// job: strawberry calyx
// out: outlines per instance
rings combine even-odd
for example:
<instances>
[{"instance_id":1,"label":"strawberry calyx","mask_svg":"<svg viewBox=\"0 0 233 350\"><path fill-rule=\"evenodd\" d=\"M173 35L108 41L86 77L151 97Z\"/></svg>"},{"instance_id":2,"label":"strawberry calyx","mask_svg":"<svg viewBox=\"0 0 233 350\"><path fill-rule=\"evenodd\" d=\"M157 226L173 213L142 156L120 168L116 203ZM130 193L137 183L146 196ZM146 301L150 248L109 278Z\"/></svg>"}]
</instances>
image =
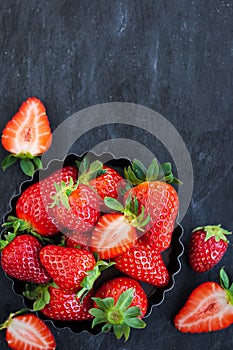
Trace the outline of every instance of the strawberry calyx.
<instances>
[{"instance_id":1,"label":"strawberry calyx","mask_svg":"<svg viewBox=\"0 0 233 350\"><path fill-rule=\"evenodd\" d=\"M101 323L105 323L102 328L102 332L109 332L112 328L118 340L123 336L124 336L126 342L128 340L130 333L130 328L135 328L140 329L145 328L146 324L144 321L139 318L142 314L140 308L136 306L130 307L133 299L134 293L134 288L130 288L121 294L116 303L114 303L114 298L110 297L104 298L105 299L94 297L92 298L98 308L93 308L88 311L94 318L92 322L92 328Z\"/></svg>"},{"instance_id":2,"label":"strawberry calyx","mask_svg":"<svg viewBox=\"0 0 233 350\"><path fill-rule=\"evenodd\" d=\"M80 287L82 287L77 293L76 295L78 299L82 302L83 299L93 287L93 286L95 282L101 274L103 270L105 270L115 264L115 262L111 262L109 263L105 261L99 259L93 269L86 272L87 274L83 279L80 284Z\"/></svg>"},{"instance_id":3,"label":"strawberry calyx","mask_svg":"<svg viewBox=\"0 0 233 350\"><path fill-rule=\"evenodd\" d=\"M16 235L22 233L30 234L34 236L36 238L43 244L50 243L51 241L50 239L46 237L42 237L41 235L37 233L31 224L22 219L20 219L12 215L9 215L6 222L5 223L4 222L2 226L8 229L13 229L13 233L9 232L7 233L15 236L13 237L12 235L11 237L15 238ZM10 243L9 241L7 244ZM1 246L0 248L1 250Z\"/></svg>"},{"instance_id":4,"label":"strawberry calyx","mask_svg":"<svg viewBox=\"0 0 233 350\"><path fill-rule=\"evenodd\" d=\"M24 174L28 176L32 176L35 171L43 168L43 165L40 158L37 156L32 155L30 152L21 152L17 154L9 154L6 158L5 157L1 163L2 170L4 171L14 164L18 161L19 161L21 170L22 170Z\"/></svg>"},{"instance_id":5,"label":"strawberry calyx","mask_svg":"<svg viewBox=\"0 0 233 350\"><path fill-rule=\"evenodd\" d=\"M23 296L24 296L28 299L34 301L33 306L33 311L38 311L44 308L50 302L50 298L49 287L59 288L58 287L53 281L46 284L39 284L41 285L35 284L26 284L25 291L23 292Z\"/></svg>"},{"instance_id":6,"label":"strawberry calyx","mask_svg":"<svg viewBox=\"0 0 233 350\"><path fill-rule=\"evenodd\" d=\"M0 324L0 330L2 330L8 328L8 327L10 324L12 320L15 316L20 315L26 312L28 312L28 309L27 308L23 308L13 313L10 313L9 317L7 319L4 323Z\"/></svg>"},{"instance_id":7,"label":"strawberry calyx","mask_svg":"<svg viewBox=\"0 0 233 350\"><path fill-rule=\"evenodd\" d=\"M74 191L78 188L79 182L75 183L74 182L74 181L71 177L68 184L65 183L65 181L61 181L60 183L56 183L55 181L54 185L56 192L55 194L51 195L51 199L54 201L47 207L50 208L54 208L55 206L59 206L58 207L62 204L63 206L69 210L70 210L69 197L72 193Z\"/></svg>"},{"instance_id":8,"label":"strawberry calyx","mask_svg":"<svg viewBox=\"0 0 233 350\"><path fill-rule=\"evenodd\" d=\"M221 227L221 224L217 225L211 225L199 227L195 228L192 232L200 231L201 230L205 232L206 234L205 241L207 241L212 237L214 237L216 242L220 241L218 240L224 240L222 241L228 242L226 235L229 235L233 233L231 232L226 230Z\"/></svg>"},{"instance_id":9,"label":"strawberry calyx","mask_svg":"<svg viewBox=\"0 0 233 350\"><path fill-rule=\"evenodd\" d=\"M134 186L138 185L146 181L152 182L155 181L161 181L172 184L181 184L182 182L175 177L172 172L172 168L171 163L167 162L159 165L156 159L153 160L147 170L145 166L144 166L142 162L136 159L134 159L131 165L124 169L124 175L127 180Z\"/></svg>"},{"instance_id":10,"label":"strawberry calyx","mask_svg":"<svg viewBox=\"0 0 233 350\"><path fill-rule=\"evenodd\" d=\"M103 163L98 160L95 161L91 163L88 157L84 157L84 159L80 162L81 161L76 161L76 164L78 168L79 173L78 175L78 179L79 183L86 184L84 185L89 185L89 181L90 181L96 178L101 175L105 174L106 172L107 171L103 169Z\"/></svg>"},{"instance_id":11,"label":"strawberry calyx","mask_svg":"<svg viewBox=\"0 0 233 350\"><path fill-rule=\"evenodd\" d=\"M3 240L2 238L0 241L0 251L2 251L9 243L13 241L13 240L16 236L16 234L10 232L6 232L8 233L4 236L5 239Z\"/></svg>"},{"instance_id":12,"label":"strawberry calyx","mask_svg":"<svg viewBox=\"0 0 233 350\"><path fill-rule=\"evenodd\" d=\"M221 268L220 273L220 283L221 287L225 290L227 297L228 301L232 306L233 304L233 283L230 284L229 278L227 274L224 269L225 268Z\"/></svg>"},{"instance_id":13,"label":"strawberry calyx","mask_svg":"<svg viewBox=\"0 0 233 350\"><path fill-rule=\"evenodd\" d=\"M141 206L140 214L139 211L139 204L138 200L136 196L132 198L131 193L127 198L125 203L125 207L118 201L114 198L109 197L105 197L104 202L106 206L110 208L123 214L131 225L139 230L143 231L143 227L147 225L150 221L150 217L149 213L146 218L145 215L145 210L144 206Z\"/></svg>"}]
</instances>

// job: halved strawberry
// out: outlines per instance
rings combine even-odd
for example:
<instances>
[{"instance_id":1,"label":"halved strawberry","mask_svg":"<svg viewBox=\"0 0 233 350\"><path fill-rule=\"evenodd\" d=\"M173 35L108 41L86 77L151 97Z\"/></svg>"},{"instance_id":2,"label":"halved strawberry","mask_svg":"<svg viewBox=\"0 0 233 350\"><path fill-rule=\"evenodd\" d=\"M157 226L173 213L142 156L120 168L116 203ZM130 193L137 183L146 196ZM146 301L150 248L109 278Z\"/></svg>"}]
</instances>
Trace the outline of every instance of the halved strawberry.
<instances>
[{"instance_id":1,"label":"halved strawberry","mask_svg":"<svg viewBox=\"0 0 233 350\"><path fill-rule=\"evenodd\" d=\"M215 282L205 282L200 285L192 292L184 306L174 318L174 325L182 332L198 333L215 331L226 328L232 324L233 324L233 284L230 286L228 277L223 268L220 271L220 285Z\"/></svg>"},{"instance_id":2,"label":"halved strawberry","mask_svg":"<svg viewBox=\"0 0 233 350\"><path fill-rule=\"evenodd\" d=\"M130 200L127 202L125 207L121 206L123 205L115 199L109 197L105 197L105 204L111 208L120 212L116 213L117 212L105 214L101 217L97 223L92 235L91 247L92 251L97 252L100 259L107 259L112 258L121 254L129 250L134 244L137 238L137 232L136 228L140 229L147 224L149 218L144 219L144 215L143 211L139 217L137 214L137 209L135 214L132 210L131 212L132 205L132 201Z\"/></svg>"},{"instance_id":3,"label":"halved strawberry","mask_svg":"<svg viewBox=\"0 0 233 350\"><path fill-rule=\"evenodd\" d=\"M44 153L50 147L52 140L52 135L45 108L41 101L35 97L30 97L22 104L19 110L7 124L2 133L2 145L7 151L11 153L2 163L3 170L5 170L11 165L16 162L19 157L20 161L20 165L25 174L31 176L36 168L40 168L41 164L39 159L34 157Z\"/></svg>"},{"instance_id":4,"label":"halved strawberry","mask_svg":"<svg viewBox=\"0 0 233 350\"><path fill-rule=\"evenodd\" d=\"M6 328L6 340L10 348L16 350L27 350L31 349L36 350L54 350L56 347L56 343L53 335L50 330L44 322L35 315L30 313L31 314L18 315L26 310L23 309L15 313L10 314L9 318L4 324L0 325L0 330Z\"/></svg>"}]
</instances>

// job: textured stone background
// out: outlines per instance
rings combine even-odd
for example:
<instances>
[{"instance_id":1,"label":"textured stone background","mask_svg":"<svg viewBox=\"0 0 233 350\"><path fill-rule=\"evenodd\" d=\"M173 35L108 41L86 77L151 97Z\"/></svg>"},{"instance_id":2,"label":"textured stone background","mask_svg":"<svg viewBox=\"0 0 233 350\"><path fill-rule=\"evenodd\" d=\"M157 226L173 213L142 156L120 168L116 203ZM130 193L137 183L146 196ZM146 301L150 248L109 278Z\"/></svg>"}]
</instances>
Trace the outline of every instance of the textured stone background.
<instances>
[{"instance_id":1,"label":"textured stone background","mask_svg":"<svg viewBox=\"0 0 233 350\"><path fill-rule=\"evenodd\" d=\"M233 195L232 184L232 123L233 101L232 66L233 51L232 30L233 6L232 1L190 1L186 0L126 1L68 1L1 0L0 8L0 131L16 111L23 100L32 95L38 96L45 104L53 130L70 115L86 107L100 103L113 101L132 102L154 109L167 118L176 128L185 142L192 158L195 178L194 192L189 210L182 223L185 230L184 243L186 248L191 230L198 225L219 223L232 230ZM206 280L218 280L219 265L209 273L198 276L189 269L186 251L182 259L182 272L177 276L175 288L167 295L163 304L154 311L147 321L147 328L142 331L133 331L129 342L116 341L112 334L93 336L86 334L71 334L68 329L58 331L51 326L60 350L72 349L107 350L144 350L155 349L159 350L208 349L216 350L232 348L232 328L211 334L189 335L180 334L173 326L172 320L194 287ZM129 135L149 147L162 162L167 152L159 151L151 135L138 131L111 127L96 130L83 136L73 150L80 153L108 137L123 137ZM17 192L19 185L25 178L16 166L1 175L1 199L0 204L1 216L7 210L10 197ZM0 271L0 303L1 307L0 322L12 311L22 307L21 299L13 294L10 281ZM231 243L222 263L233 280L233 250L231 237ZM0 348L5 350L4 332L0 332ZM0 147L1 160L6 154Z\"/></svg>"}]
</instances>

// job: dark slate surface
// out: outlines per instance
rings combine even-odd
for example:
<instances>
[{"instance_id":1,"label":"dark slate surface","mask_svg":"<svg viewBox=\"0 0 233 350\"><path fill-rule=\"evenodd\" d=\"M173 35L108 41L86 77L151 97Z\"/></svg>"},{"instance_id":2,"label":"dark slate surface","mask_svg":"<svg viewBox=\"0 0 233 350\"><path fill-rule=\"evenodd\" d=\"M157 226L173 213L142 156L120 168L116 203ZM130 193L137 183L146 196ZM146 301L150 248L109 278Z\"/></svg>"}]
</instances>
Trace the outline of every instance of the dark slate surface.
<instances>
[{"instance_id":1,"label":"dark slate surface","mask_svg":"<svg viewBox=\"0 0 233 350\"><path fill-rule=\"evenodd\" d=\"M185 229L184 243L186 248L192 228L198 225L219 223L232 230L232 179L232 87L232 56L233 52L232 31L233 6L231 1L159 1L24 1L2 0L0 6L1 33L0 38L0 131L15 112L23 100L32 95L38 96L46 105L53 130L70 115L88 106L110 101L134 102L158 111L170 121L180 133L190 152L194 168L195 182L192 202L182 223ZM186 251L182 259L182 271L176 279L176 286L167 296L163 304L157 308L149 318L147 328L142 331L133 331L129 342L116 341L113 335L91 336L87 334L74 335L67 330L57 330L52 327L60 350L73 349L105 350L155 349L159 350L230 349L232 345L232 328L211 334L191 335L180 334L173 326L172 319L194 287L206 280L218 280L219 265L209 273L198 276L189 269ZM1 175L1 216L7 210L10 197L17 192L19 185L25 178L16 166ZM10 282L1 271L0 280L1 287L0 300L1 309L0 322L12 311L22 307L21 299L13 294ZM124 136L124 131L108 127L83 136L74 151L81 152L110 136ZM232 242L222 262L233 279L232 261L233 251ZM151 147L151 137L135 129L132 137ZM7 349L4 339L4 332L0 332L0 349ZM7 154L0 147L1 159Z\"/></svg>"}]
</instances>

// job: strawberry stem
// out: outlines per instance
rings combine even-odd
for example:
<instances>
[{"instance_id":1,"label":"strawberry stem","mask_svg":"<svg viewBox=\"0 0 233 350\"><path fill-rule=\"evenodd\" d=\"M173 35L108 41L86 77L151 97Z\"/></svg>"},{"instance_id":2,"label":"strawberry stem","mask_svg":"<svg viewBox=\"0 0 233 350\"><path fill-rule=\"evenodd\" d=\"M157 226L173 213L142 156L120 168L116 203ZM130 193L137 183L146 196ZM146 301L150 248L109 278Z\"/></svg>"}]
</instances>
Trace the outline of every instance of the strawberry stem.
<instances>
[{"instance_id":1,"label":"strawberry stem","mask_svg":"<svg viewBox=\"0 0 233 350\"><path fill-rule=\"evenodd\" d=\"M0 330L2 330L8 328L8 327L10 324L13 318L18 315L22 314L29 311L27 308L23 308L19 310L14 313L10 313L9 317L7 319L4 323L0 324Z\"/></svg>"}]
</instances>

